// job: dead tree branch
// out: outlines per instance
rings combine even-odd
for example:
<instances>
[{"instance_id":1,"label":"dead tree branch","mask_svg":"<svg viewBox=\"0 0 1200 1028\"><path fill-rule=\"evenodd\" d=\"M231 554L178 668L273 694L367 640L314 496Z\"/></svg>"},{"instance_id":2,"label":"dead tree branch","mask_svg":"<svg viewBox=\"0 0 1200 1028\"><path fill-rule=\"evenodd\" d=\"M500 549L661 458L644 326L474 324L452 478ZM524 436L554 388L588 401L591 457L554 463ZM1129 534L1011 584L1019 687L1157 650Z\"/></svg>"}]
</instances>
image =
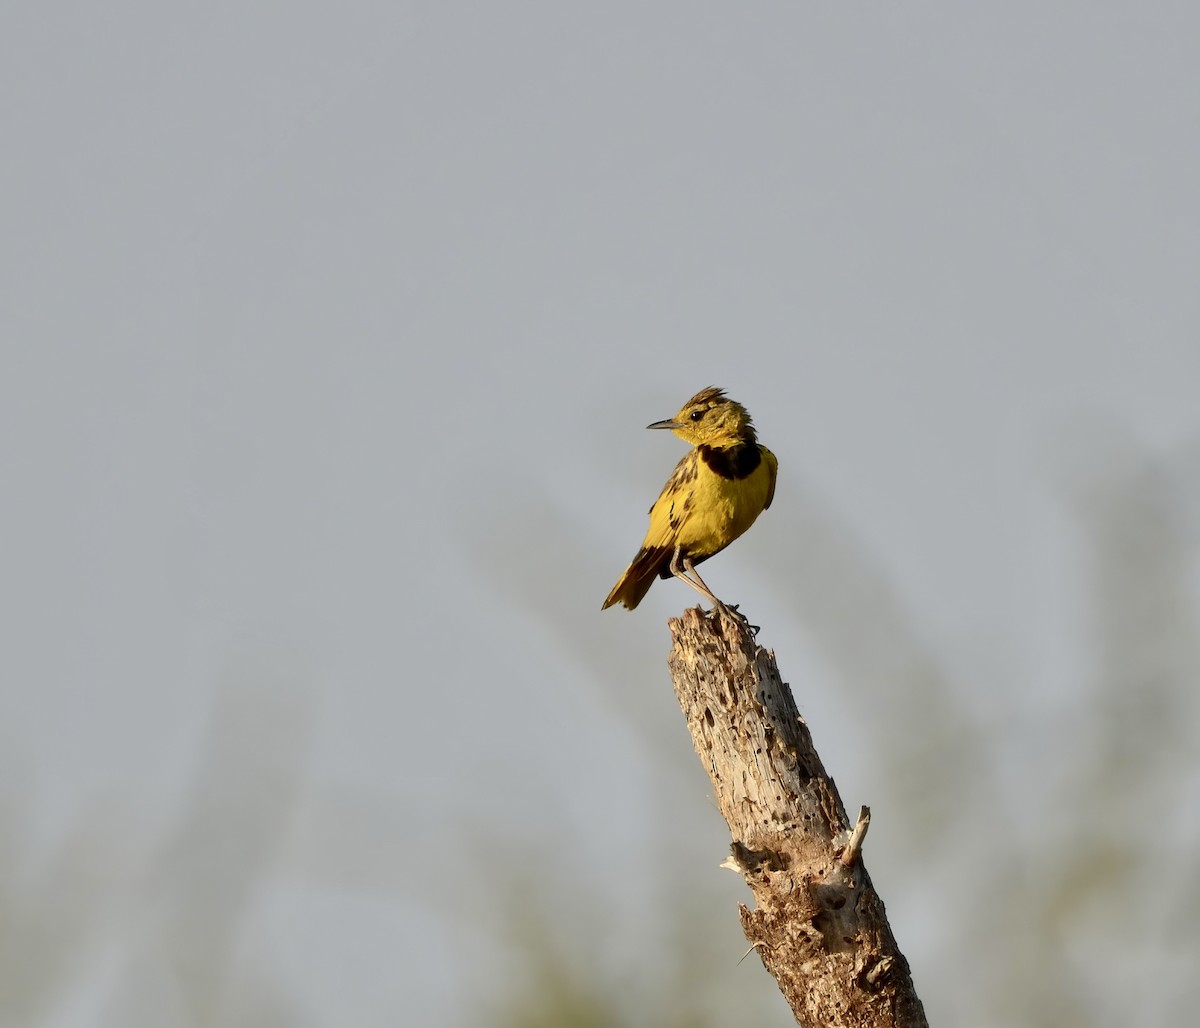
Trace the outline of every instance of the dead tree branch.
<instances>
[{"instance_id":1,"label":"dead tree branch","mask_svg":"<svg viewBox=\"0 0 1200 1028\"><path fill-rule=\"evenodd\" d=\"M754 895L755 909L740 908L745 935L779 985L801 1026L819 1028L928 1028L923 1009L915 992L907 962L898 949L879 898L862 863L861 848L871 816L865 806L853 827L770 651L758 646L747 625L722 614L705 615L696 607L669 623L674 645L668 661L674 686L697 751L711 779L715 797L732 835L731 857L723 864L740 872Z\"/></svg>"}]
</instances>

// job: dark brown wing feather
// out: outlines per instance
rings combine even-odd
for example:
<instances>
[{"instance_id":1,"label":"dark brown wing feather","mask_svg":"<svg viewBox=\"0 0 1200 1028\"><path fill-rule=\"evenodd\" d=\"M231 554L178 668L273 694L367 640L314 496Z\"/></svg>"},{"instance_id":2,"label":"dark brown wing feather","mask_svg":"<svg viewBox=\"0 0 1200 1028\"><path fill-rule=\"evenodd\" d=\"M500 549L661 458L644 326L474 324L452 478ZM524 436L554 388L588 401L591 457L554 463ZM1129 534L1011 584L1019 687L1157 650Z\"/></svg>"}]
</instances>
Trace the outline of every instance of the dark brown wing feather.
<instances>
[{"instance_id":1,"label":"dark brown wing feather","mask_svg":"<svg viewBox=\"0 0 1200 1028\"><path fill-rule=\"evenodd\" d=\"M618 602L622 602L628 609L633 610L645 596L657 576L669 577L668 567L673 552L672 548L653 547L640 550L604 602L602 609L606 609Z\"/></svg>"}]
</instances>

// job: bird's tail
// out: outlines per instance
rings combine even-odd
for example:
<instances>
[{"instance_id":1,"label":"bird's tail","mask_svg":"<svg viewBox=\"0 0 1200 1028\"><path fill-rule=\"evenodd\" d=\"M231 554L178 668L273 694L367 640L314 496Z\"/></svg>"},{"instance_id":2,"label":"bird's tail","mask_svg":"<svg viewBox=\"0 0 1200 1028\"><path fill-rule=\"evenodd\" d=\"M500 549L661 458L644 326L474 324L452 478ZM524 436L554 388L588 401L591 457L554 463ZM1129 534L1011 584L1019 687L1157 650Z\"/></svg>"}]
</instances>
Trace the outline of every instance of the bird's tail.
<instances>
[{"instance_id":1,"label":"bird's tail","mask_svg":"<svg viewBox=\"0 0 1200 1028\"><path fill-rule=\"evenodd\" d=\"M669 577L664 573L669 563L673 550L668 547L652 547L641 549L613 588L601 608L605 609L619 602L631 610L637 607L648 591L656 577Z\"/></svg>"}]
</instances>

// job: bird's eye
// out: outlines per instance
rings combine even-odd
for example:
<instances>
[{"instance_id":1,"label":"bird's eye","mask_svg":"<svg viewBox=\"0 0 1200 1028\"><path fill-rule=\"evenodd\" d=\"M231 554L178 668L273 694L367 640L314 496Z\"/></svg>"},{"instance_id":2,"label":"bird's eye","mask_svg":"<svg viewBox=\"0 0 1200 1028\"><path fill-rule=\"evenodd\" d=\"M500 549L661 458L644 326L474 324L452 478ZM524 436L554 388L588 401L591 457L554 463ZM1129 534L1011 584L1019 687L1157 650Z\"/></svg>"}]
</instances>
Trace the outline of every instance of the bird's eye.
<instances>
[{"instance_id":1,"label":"bird's eye","mask_svg":"<svg viewBox=\"0 0 1200 1028\"><path fill-rule=\"evenodd\" d=\"M694 422L701 420L704 412L701 410L693 410L690 415L690 420Z\"/></svg>"}]
</instances>

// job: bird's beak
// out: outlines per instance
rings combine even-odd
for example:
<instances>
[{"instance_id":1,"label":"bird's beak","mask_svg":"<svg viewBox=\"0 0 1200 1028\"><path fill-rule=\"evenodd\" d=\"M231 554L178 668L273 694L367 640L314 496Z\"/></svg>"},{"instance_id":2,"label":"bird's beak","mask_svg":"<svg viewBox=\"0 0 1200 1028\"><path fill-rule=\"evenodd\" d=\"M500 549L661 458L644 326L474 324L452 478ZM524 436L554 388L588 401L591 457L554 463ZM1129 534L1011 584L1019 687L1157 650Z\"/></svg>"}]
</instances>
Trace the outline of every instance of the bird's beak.
<instances>
[{"instance_id":1,"label":"bird's beak","mask_svg":"<svg viewBox=\"0 0 1200 1028\"><path fill-rule=\"evenodd\" d=\"M663 429L674 430L683 427L681 423L671 419L656 422L646 426L649 429Z\"/></svg>"}]
</instances>

